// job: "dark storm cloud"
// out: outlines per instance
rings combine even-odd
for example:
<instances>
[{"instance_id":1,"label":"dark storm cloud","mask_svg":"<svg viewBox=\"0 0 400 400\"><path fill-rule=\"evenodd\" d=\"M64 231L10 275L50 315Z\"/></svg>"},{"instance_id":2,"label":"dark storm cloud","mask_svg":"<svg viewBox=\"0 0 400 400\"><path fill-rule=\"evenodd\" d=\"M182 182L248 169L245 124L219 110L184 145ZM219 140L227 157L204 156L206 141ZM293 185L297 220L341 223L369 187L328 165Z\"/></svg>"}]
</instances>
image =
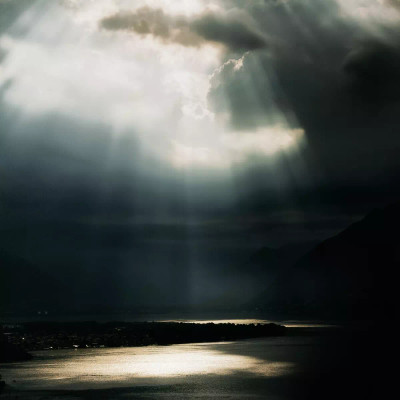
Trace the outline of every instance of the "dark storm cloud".
<instances>
[{"instance_id":1,"label":"dark storm cloud","mask_svg":"<svg viewBox=\"0 0 400 400\"><path fill-rule=\"evenodd\" d=\"M221 16L211 13L206 13L201 17L194 19L191 25L193 30L206 40L224 44L233 50L253 50L267 47L267 43L265 38L251 26L247 25L242 14L236 12L226 16Z\"/></svg>"},{"instance_id":2,"label":"dark storm cloud","mask_svg":"<svg viewBox=\"0 0 400 400\"><path fill-rule=\"evenodd\" d=\"M267 2L263 5L242 3L272 41L280 44L266 53L255 53L244 56L242 68L222 72L218 77L218 84L213 86L208 98L217 110L229 116L232 128L244 131L266 124L276 124L278 114L283 114L292 126L300 126L305 130L308 146L302 155L310 171L320 171L329 185L355 184L368 178L388 175L398 177L399 167L397 154L400 150L399 125L400 105L398 91L400 72L400 48L397 43L400 31L397 24L388 21L375 25L367 20L359 21L345 14L335 1L293 1Z\"/></svg>"},{"instance_id":3,"label":"dark storm cloud","mask_svg":"<svg viewBox=\"0 0 400 400\"><path fill-rule=\"evenodd\" d=\"M345 60L344 65L344 70L349 76L350 80L349 85L359 97L359 101L369 101L379 105L396 102L400 101L400 93L398 89L400 86L400 46L378 41L370 41L359 45L352 50Z\"/></svg>"},{"instance_id":4,"label":"dark storm cloud","mask_svg":"<svg viewBox=\"0 0 400 400\"><path fill-rule=\"evenodd\" d=\"M218 77L218 84L212 87L209 97L214 112L229 115L233 128L243 131L279 122L277 110L293 123L305 129L308 146L301 156L315 185L297 188L299 201L321 208L332 199L341 207L346 205L345 186L362 187L363 196L357 196L360 202L376 197L376 186L367 184L370 179L386 183L379 190L383 202L392 200L394 183L398 177L399 125L399 100L396 88L399 83L399 47L393 44L396 27L391 26L391 39L377 41L369 29L350 18L345 18L335 1L267 1L263 2L227 1L225 13L206 13L190 19L168 15L160 9L142 8L133 13L117 14L103 19L101 24L105 29L133 31L141 35L150 34L161 39L194 47L208 40L223 43L231 49L244 51L264 46L266 36L276 44L267 52L255 52L244 56L242 67L235 70L232 63L226 66ZM7 210L18 203L18 208L40 215L63 212L66 219L104 213L112 219L116 215L148 215L161 208L160 217L175 215L182 217L187 201L187 190L180 180L182 176L165 164L142 160L137 142L119 140L112 163L107 164L109 150L113 145L112 136L104 126L85 127L68 119L50 123L46 118L37 126L23 127L31 133L11 132L12 117L2 123L0 141L2 152L3 193L10 193ZM274 170L251 160L244 170L234 170L237 189L237 210L229 210L235 218L244 208L247 214L252 214L252 207L262 214L287 202L281 198L295 196L292 191L283 194L277 189L285 178L288 186L302 186L290 172L298 167L291 159ZM215 201L217 189L206 183L195 190L197 182L190 188L193 212L202 218L228 207L234 208L235 202ZM283 177L279 172L287 168L290 177ZM14 6L15 2L3 1L0 5Z\"/></svg>"},{"instance_id":5,"label":"dark storm cloud","mask_svg":"<svg viewBox=\"0 0 400 400\"><path fill-rule=\"evenodd\" d=\"M214 112L228 117L233 129L244 131L279 122L280 112L291 124L304 128L308 143L297 160L288 156L275 165L249 160L245 166L231 169L235 196L218 196L223 190L208 177L189 182L185 172L179 173L166 164L141 154L140 145L130 136L114 140L108 127L100 124L87 124L55 115L39 117L24 124L18 112L0 101L0 233L2 248L22 255L49 269L58 266L61 274L84 292L95 276L101 275L104 282L114 278L118 289L114 294L132 302L160 300L156 292L168 289L165 300L174 302L173 294L183 292L180 302L190 301L185 283L192 275L190 250L199 246L196 262L208 270L236 263L236 253L265 245L278 245L298 240L323 239L339 231L374 207L393 202L400 197L400 103L400 48L395 40L400 36L398 27L390 22L377 34L368 23L344 16L335 1L287 1L258 2L242 1L225 1L227 11L222 14L206 13L191 19L170 16L159 10L144 7L133 13L121 13L102 19L103 29L132 31L138 35L151 35L162 41L187 46L199 46L207 42L221 43L242 56L246 51L268 47L268 52L253 52L244 56L242 66L238 68L229 60L215 77L208 97ZM0 33L5 31L30 1L0 1ZM308 175L299 180L295 175L300 165L305 165ZM93 287L91 293L104 293L101 287ZM398 7L398 2L392 0L387 2ZM312 184L304 184L307 177Z\"/></svg>"},{"instance_id":6,"label":"dark storm cloud","mask_svg":"<svg viewBox=\"0 0 400 400\"><path fill-rule=\"evenodd\" d=\"M187 20L183 18L178 18L165 14L163 10L159 9L154 9L147 7L139 8L135 13L123 13L117 14L104 18L101 22L101 26L108 30L122 30L134 32L140 35L151 35L160 39L166 42L178 43L187 46L197 46L201 44L202 40L200 37L190 30Z\"/></svg>"},{"instance_id":7,"label":"dark storm cloud","mask_svg":"<svg viewBox=\"0 0 400 400\"><path fill-rule=\"evenodd\" d=\"M304 118L319 119L319 109L329 107L328 103L335 102L341 65L347 53L349 37L355 34L355 28L351 23L346 24L340 17L336 2L332 1L323 2L313 1L300 2L296 1L269 1L262 5L259 3L246 5L247 10L258 22L275 46L268 52L250 54L244 57L243 67L231 73L227 67L217 78L218 84L210 91L209 98L213 105L230 116L232 127L241 130L251 129L258 126L269 125L277 123L277 113L281 112L293 122L293 114L302 126Z\"/></svg>"},{"instance_id":8,"label":"dark storm cloud","mask_svg":"<svg viewBox=\"0 0 400 400\"><path fill-rule=\"evenodd\" d=\"M122 30L131 31L141 35L151 35L162 40L167 43L177 43L186 46L199 46L208 41L222 44L233 50L253 50L266 47L267 43L265 37L251 25L251 21L245 13L236 10L225 14L220 14L208 12L194 18L178 17L165 14L162 9L154 9L147 7L143 7L132 13L120 13L104 18L101 22L102 27L109 30Z\"/></svg>"}]
</instances>

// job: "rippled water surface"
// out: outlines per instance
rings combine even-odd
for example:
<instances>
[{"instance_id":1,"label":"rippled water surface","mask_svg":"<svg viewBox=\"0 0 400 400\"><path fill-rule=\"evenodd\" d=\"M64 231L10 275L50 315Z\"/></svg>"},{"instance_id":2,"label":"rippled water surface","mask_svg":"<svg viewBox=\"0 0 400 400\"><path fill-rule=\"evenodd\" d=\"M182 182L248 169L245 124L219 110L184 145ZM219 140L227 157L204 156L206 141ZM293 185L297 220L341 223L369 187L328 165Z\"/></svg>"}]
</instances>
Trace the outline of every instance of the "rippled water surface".
<instances>
[{"instance_id":1,"label":"rippled water surface","mask_svg":"<svg viewBox=\"0 0 400 400\"><path fill-rule=\"evenodd\" d=\"M141 347L42 351L34 353L34 360L27 362L4 365L0 366L3 377L14 389L22 391L22 398L35 398L34 395L45 396L36 398L53 398L68 393L83 399L95 390L98 398L141 398L136 396L179 398L195 398L199 396L203 398L265 398L278 399L291 398L292 383L304 369L318 359L318 339L314 337L293 337L286 337L228 342ZM108 391L113 388L112 396Z\"/></svg>"}]
</instances>

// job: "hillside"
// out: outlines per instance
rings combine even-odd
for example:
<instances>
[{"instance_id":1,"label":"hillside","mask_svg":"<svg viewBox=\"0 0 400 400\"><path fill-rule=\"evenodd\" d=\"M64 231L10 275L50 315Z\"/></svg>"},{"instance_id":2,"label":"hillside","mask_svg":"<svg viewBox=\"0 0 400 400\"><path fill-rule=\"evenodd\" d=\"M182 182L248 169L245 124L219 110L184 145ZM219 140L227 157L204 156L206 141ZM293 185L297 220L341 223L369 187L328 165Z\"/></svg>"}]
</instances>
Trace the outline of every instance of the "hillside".
<instances>
[{"instance_id":1,"label":"hillside","mask_svg":"<svg viewBox=\"0 0 400 400\"><path fill-rule=\"evenodd\" d=\"M208 291L215 290L207 297L208 292L203 293L204 302L199 304L208 310L219 309L263 310L266 314L302 316L365 318L374 313L388 312L395 302L396 284L396 271L400 265L399 227L400 223L400 202L382 209L375 210L337 235L318 244L310 243L291 244L277 249L263 247L246 260L214 272L208 271L204 278ZM86 304L99 302L96 293L101 292L110 294L105 300L111 308L126 304L135 306L142 293L154 297L155 303L160 294L153 295L148 286L142 284L144 280L137 280L130 272L130 263L123 268L111 264L106 268L93 269L92 273L77 270L71 279L63 279L57 268L43 269L19 257L0 251L0 301L2 311L24 311L35 312L41 310L79 310ZM181 278L182 286L177 295L183 299L186 292L190 295L185 284L185 259L173 269L169 267L173 260L168 253L163 254L165 273L170 275L169 279ZM146 263L141 274L152 277L152 263ZM123 304L124 298L130 300ZM163 302L168 306L171 302Z\"/></svg>"},{"instance_id":2,"label":"hillside","mask_svg":"<svg viewBox=\"0 0 400 400\"><path fill-rule=\"evenodd\" d=\"M218 296L211 299L207 305L209 309L213 307L226 308L237 308L247 310L251 310L260 305L266 303L275 303L276 299L280 297L282 286L281 277L289 275L294 263L302 256L312 249L317 244L314 242L300 242L283 246L279 248L263 247L251 255L243 262L234 263L221 271L216 275L211 278L221 282L219 286L220 290Z\"/></svg>"},{"instance_id":3,"label":"hillside","mask_svg":"<svg viewBox=\"0 0 400 400\"><path fill-rule=\"evenodd\" d=\"M394 295L396 291L395 276L400 264L400 237L399 233L400 219L400 202L382 209L375 209L360 221L353 224L337 235L322 242L296 262L290 270L280 273L277 279L276 287L279 293L272 297L266 292L256 300L267 308L287 312L292 314L301 313L312 315L350 317L366 317L374 313L388 312L394 303Z\"/></svg>"}]
</instances>

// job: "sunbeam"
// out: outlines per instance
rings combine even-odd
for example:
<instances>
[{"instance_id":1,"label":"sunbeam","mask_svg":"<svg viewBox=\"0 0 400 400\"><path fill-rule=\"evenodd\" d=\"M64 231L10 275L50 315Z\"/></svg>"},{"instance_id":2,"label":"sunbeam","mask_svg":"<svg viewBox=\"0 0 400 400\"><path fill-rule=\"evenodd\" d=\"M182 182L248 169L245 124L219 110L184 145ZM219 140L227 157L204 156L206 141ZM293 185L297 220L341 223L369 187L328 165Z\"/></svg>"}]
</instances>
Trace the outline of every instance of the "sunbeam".
<instances>
[{"instance_id":1,"label":"sunbeam","mask_svg":"<svg viewBox=\"0 0 400 400\"><path fill-rule=\"evenodd\" d=\"M11 278L25 285L0 287L0 294L16 307L33 313L54 310L134 310L138 313L201 310L248 313L313 308L320 299L333 313L350 298L362 302L373 285L366 279L335 306L327 299L339 286L344 268L339 268L333 284L319 271L325 269L325 261L311 268L295 283L302 265L314 265L324 251L305 259L307 253L374 209L396 201L399 195L399 164L400 8L398 0L252 0L0 0L0 244L0 259L4 252L31 262L33 267L7 257ZM368 265L369 247L358 264Z\"/></svg>"},{"instance_id":2,"label":"sunbeam","mask_svg":"<svg viewBox=\"0 0 400 400\"><path fill-rule=\"evenodd\" d=\"M104 124L109 127L116 140L122 135L133 135L140 143L141 151L179 168L228 169L233 163L241 164L254 154L268 157L293 145L300 138L301 130L282 125L278 109L271 113L258 99L257 86L245 86L246 96L259 111L255 123L258 129L237 133L231 123L236 111L228 106L221 113L208 102L214 91L224 91L228 79L234 82L252 80L266 73L262 69L242 71L244 56L224 62L226 51L214 42L206 42L195 48L173 43L163 43L151 35L139 36L126 31L110 32L100 27L101 16L112 12L103 2L84 4L80 2L52 3L38 2L23 14L1 40L1 47L7 55L2 67L1 85L12 82L2 98L6 105L21 109L26 118L57 114ZM142 2L129 9L130 2L126 2L124 10L132 12L142 6L159 8L167 16L178 12L173 2ZM182 10L187 15L199 15L207 9L203 2L186 2ZM97 20L97 25L86 24L89 17ZM40 14L40 23L31 25L36 16ZM228 103L235 101L222 93ZM49 31L54 32L54 36L48 37ZM67 14L62 6L67 6Z\"/></svg>"}]
</instances>

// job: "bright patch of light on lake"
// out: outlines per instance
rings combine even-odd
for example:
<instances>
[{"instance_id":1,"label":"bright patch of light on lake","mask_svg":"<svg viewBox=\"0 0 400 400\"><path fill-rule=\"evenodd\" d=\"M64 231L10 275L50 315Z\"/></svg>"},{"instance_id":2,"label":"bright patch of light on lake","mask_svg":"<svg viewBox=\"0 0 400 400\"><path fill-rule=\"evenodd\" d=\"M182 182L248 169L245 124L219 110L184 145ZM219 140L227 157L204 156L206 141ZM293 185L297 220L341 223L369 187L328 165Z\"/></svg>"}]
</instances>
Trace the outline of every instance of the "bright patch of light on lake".
<instances>
[{"instance_id":1,"label":"bright patch of light on lake","mask_svg":"<svg viewBox=\"0 0 400 400\"><path fill-rule=\"evenodd\" d=\"M267 361L256 357L251 353L247 355L230 353L230 348L235 344L223 343L186 344L167 346L155 346L124 348L111 348L76 350L64 350L35 352L35 360L25 363L19 364L17 382L19 388L35 389L42 388L73 388L102 387L132 386L146 384L153 384L155 379L160 383L186 379L190 376L194 377L209 376L228 376L239 373L262 377L275 377L290 374L293 368L293 363L285 361ZM13 377L13 369L5 372L4 378L9 379Z\"/></svg>"}]
</instances>

